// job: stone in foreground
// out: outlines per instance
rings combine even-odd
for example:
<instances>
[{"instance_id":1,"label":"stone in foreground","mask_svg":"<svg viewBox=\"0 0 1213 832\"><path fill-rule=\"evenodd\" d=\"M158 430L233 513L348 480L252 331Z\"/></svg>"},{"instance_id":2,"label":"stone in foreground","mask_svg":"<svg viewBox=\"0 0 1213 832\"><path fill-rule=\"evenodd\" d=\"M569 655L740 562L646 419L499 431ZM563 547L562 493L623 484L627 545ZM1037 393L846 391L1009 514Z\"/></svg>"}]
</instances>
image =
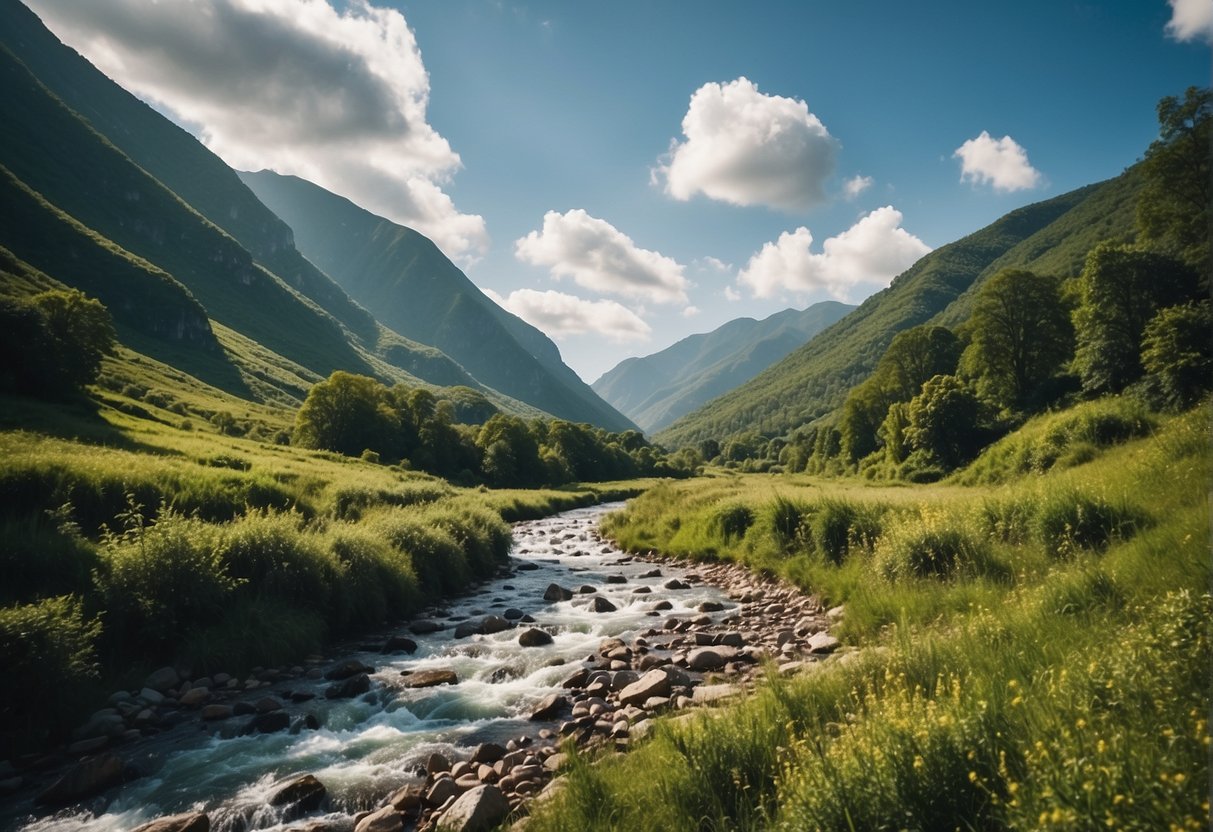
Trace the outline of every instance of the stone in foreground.
<instances>
[{"instance_id":1,"label":"stone in foreground","mask_svg":"<svg viewBox=\"0 0 1213 832\"><path fill-rule=\"evenodd\" d=\"M415 671L404 677L403 683L406 688L425 688L448 684L453 685L458 683L457 673L452 669L444 668Z\"/></svg>"},{"instance_id":2,"label":"stone in foreground","mask_svg":"<svg viewBox=\"0 0 1213 832\"><path fill-rule=\"evenodd\" d=\"M136 827L135 832L209 832L210 828L209 817L203 813L185 813L157 819Z\"/></svg>"},{"instance_id":3,"label":"stone in foreground","mask_svg":"<svg viewBox=\"0 0 1213 832\"><path fill-rule=\"evenodd\" d=\"M486 832L498 826L506 817L510 810L510 805L501 789L493 785L483 785L470 790L457 799L444 815L438 825L438 829L448 832Z\"/></svg>"}]
</instances>

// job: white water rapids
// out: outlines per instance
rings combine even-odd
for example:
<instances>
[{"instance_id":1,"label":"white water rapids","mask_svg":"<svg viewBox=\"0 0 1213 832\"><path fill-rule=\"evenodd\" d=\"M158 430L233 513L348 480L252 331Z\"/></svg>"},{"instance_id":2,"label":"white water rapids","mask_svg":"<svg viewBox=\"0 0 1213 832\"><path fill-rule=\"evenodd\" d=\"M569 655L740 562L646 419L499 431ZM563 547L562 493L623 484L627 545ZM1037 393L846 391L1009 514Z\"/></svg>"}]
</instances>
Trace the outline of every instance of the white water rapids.
<instances>
[{"instance_id":1,"label":"white water rapids","mask_svg":"<svg viewBox=\"0 0 1213 832\"><path fill-rule=\"evenodd\" d=\"M575 510L514 526L514 558L538 566L491 582L422 616L446 625L444 631L414 637L419 646L412 656L353 652L331 659L356 658L376 668L370 693L351 700L325 700L326 681L297 679L246 695L250 701L283 688L318 693L315 699L288 708L292 715L315 714L320 729L221 738L220 726L204 725L195 718L158 737L118 748L144 775L111 792L88 811L77 808L41 817L32 812L29 799L0 816L0 823L31 832L107 832L130 829L159 816L194 810L207 812L216 831L282 828L283 818L266 804L270 793L294 775L313 773L328 789L330 811L343 817L374 806L392 790L419 779L414 772L434 750L462 760L476 744L536 734L542 724L526 721L531 710L610 636L629 641L670 616L694 617L696 605L709 600L725 604L713 618L729 616L738 607L717 588L695 582L689 590L669 591L661 586L672 577L684 578L689 570L662 564L662 577L639 579L654 566L641 561L620 563L623 553L591 534L602 516L619 504ZM519 629L455 640L454 619L499 615L512 606L534 617L536 626L554 632L554 644L523 649L518 643ZM596 613L575 603L594 596L574 595L573 601L545 602L542 595L551 582L574 591L587 584L618 607L616 612ZM454 668L460 681L457 685L412 690L401 687L401 670ZM671 601L672 609L650 616L655 602ZM607 575L624 575L627 583L606 583ZM641 585L653 589L650 594L633 594Z\"/></svg>"}]
</instances>

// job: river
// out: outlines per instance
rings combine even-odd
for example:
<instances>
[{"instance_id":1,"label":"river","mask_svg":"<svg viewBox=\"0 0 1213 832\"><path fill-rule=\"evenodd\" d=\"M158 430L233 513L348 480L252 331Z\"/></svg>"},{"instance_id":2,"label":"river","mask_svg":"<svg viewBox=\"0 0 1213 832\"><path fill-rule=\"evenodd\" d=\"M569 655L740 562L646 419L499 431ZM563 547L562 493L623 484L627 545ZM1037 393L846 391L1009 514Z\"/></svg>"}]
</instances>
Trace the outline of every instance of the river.
<instances>
[{"instance_id":1,"label":"river","mask_svg":"<svg viewBox=\"0 0 1213 832\"><path fill-rule=\"evenodd\" d=\"M436 750L458 760L478 743L535 735L543 725L528 721L527 714L610 636L630 641L668 616L700 616L696 609L705 600L723 604L715 619L735 613L737 606L717 587L694 581L688 590L673 592L662 589L668 579L687 576L688 569L663 564L660 577L642 578L654 565L633 560L593 534L599 520L619 503L585 508L515 525L511 573L421 615L445 625L443 631L414 637L419 647L411 656L361 652L355 646L318 666L323 668L349 657L374 666L371 691L355 699L326 700L324 680L300 679L247 693L249 701L284 689L317 697L288 707L293 715L314 715L320 729L233 737L239 718L216 724L192 720L165 733L118 749L143 775L109 794L89 812L76 808L40 818L31 814L29 801L9 809L8 821L29 832L98 832L130 829L157 816L188 811L207 811L213 830L274 829L284 824L278 810L267 807L268 795L293 775L312 773L326 786L333 820L376 805L390 791L417 778L414 772ZM522 611L555 636L551 645L521 648L517 629L459 639L453 637L454 622L501 614L511 607ZM587 584L616 606L615 612L593 612L583 603L593 595L574 595L573 600L549 602L542 598L551 582L574 590ZM403 688L401 672L453 668L458 684L422 689ZM657 601L669 601L672 608L652 616Z\"/></svg>"}]
</instances>

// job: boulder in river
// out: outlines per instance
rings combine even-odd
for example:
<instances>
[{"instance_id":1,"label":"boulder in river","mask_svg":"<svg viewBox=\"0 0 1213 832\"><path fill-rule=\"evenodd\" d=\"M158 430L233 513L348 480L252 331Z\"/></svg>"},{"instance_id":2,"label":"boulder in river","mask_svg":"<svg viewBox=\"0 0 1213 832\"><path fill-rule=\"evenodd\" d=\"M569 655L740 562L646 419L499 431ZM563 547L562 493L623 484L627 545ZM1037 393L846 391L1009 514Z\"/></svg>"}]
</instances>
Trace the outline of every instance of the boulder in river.
<instances>
[{"instance_id":1,"label":"boulder in river","mask_svg":"<svg viewBox=\"0 0 1213 832\"><path fill-rule=\"evenodd\" d=\"M134 832L209 832L210 828L209 817L204 813L192 812L159 818L136 827Z\"/></svg>"},{"instance_id":2,"label":"boulder in river","mask_svg":"<svg viewBox=\"0 0 1213 832\"><path fill-rule=\"evenodd\" d=\"M453 685L458 683L457 673L451 668L436 668L432 669L414 671L404 676L403 683L406 688L425 688L448 684Z\"/></svg>"},{"instance_id":3,"label":"boulder in river","mask_svg":"<svg viewBox=\"0 0 1213 832\"><path fill-rule=\"evenodd\" d=\"M452 832L486 832L497 827L509 815L510 805L501 789L493 785L484 785L473 788L458 798L455 802L442 816L438 828Z\"/></svg>"},{"instance_id":4,"label":"boulder in river","mask_svg":"<svg viewBox=\"0 0 1213 832\"><path fill-rule=\"evenodd\" d=\"M432 633L441 630L443 626L432 620L418 620L413 622L409 626L409 630L416 635L423 635Z\"/></svg>"},{"instance_id":5,"label":"boulder in river","mask_svg":"<svg viewBox=\"0 0 1213 832\"><path fill-rule=\"evenodd\" d=\"M523 647L534 647L548 645L553 643L553 637L547 632L538 628L528 628L519 635L518 642Z\"/></svg>"},{"instance_id":6,"label":"boulder in river","mask_svg":"<svg viewBox=\"0 0 1213 832\"><path fill-rule=\"evenodd\" d=\"M288 819L295 818L319 808L327 794L326 787L313 775L307 774L290 781L274 792L269 799L269 805L287 807L283 815Z\"/></svg>"},{"instance_id":7,"label":"boulder in river","mask_svg":"<svg viewBox=\"0 0 1213 832\"><path fill-rule=\"evenodd\" d=\"M564 588L552 582L546 589L543 597L545 601L554 602L569 600L573 597L572 591Z\"/></svg>"},{"instance_id":8,"label":"boulder in river","mask_svg":"<svg viewBox=\"0 0 1213 832\"><path fill-rule=\"evenodd\" d=\"M360 819L355 826L355 832L400 832L404 827L404 816L398 812L394 807L389 805L373 812Z\"/></svg>"},{"instance_id":9,"label":"boulder in river","mask_svg":"<svg viewBox=\"0 0 1213 832\"><path fill-rule=\"evenodd\" d=\"M40 805L67 805L99 794L107 789L124 781L127 768L122 758L114 754L103 754L82 760L36 796L34 802Z\"/></svg>"},{"instance_id":10,"label":"boulder in river","mask_svg":"<svg viewBox=\"0 0 1213 832\"><path fill-rule=\"evenodd\" d=\"M484 763L491 764L496 762L504 757L507 751L504 747L496 743L489 742L480 744L474 751L470 759L471 764Z\"/></svg>"},{"instance_id":11,"label":"boulder in river","mask_svg":"<svg viewBox=\"0 0 1213 832\"><path fill-rule=\"evenodd\" d=\"M636 681L625 687L619 694L619 702L624 705L641 705L651 697L665 697L670 693L671 685L669 676L660 669L653 669Z\"/></svg>"},{"instance_id":12,"label":"boulder in river","mask_svg":"<svg viewBox=\"0 0 1213 832\"><path fill-rule=\"evenodd\" d=\"M180 681L180 676L174 667L166 666L155 671L144 680L144 687L163 694L170 689L175 687Z\"/></svg>"},{"instance_id":13,"label":"boulder in river","mask_svg":"<svg viewBox=\"0 0 1213 832\"><path fill-rule=\"evenodd\" d=\"M546 721L554 719L558 714L568 706L568 702L567 698L559 694L550 694L540 701L531 714L529 718L533 721Z\"/></svg>"},{"instance_id":14,"label":"boulder in river","mask_svg":"<svg viewBox=\"0 0 1213 832\"><path fill-rule=\"evenodd\" d=\"M366 666L360 661L356 659L347 659L333 666L324 674L326 679L330 681L340 681L364 673L369 673L374 672L374 668Z\"/></svg>"},{"instance_id":15,"label":"boulder in river","mask_svg":"<svg viewBox=\"0 0 1213 832\"><path fill-rule=\"evenodd\" d=\"M381 651L383 653L397 653L402 652L408 654L412 654L418 649L418 645L413 639L400 635L396 635L388 638Z\"/></svg>"},{"instance_id":16,"label":"boulder in river","mask_svg":"<svg viewBox=\"0 0 1213 832\"><path fill-rule=\"evenodd\" d=\"M275 712L257 714L246 726L244 733L248 734L253 732L266 733L273 733L278 731L287 730L290 726L290 716L286 711L280 710Z\"/></svg>"},{"instance_id":17,"label":"boulder in river","mask_svg":"<svg viewBox=\"0 0 1213 832\"><path fill-rule=\"evenodd\" d=\"M604 597L600 596L595 596L588 605L588 609L596 613L600 613L613 612L617 610L617 606Z\"/></svg>"},{"instance_id":18,"label":"boulder in river","mask_svg":"<svg viewBox=\"0 0 1213 832\"><path fill-rule=\"evenodd\" d=\"M371 686L370 679L364 672L333 685L326 689L325 694L326 699L346 699L358 696L369 691Z\"/></svg>"},{"instance_id":19,"label":"boulder in river","mask_svg":"<svg viewBox=\"0 0 1213 832\"><path fill-rule=\"evenodd\" d=\"M478 632L482 634L489 635L504 631L510 629L514 626L510 621L500 616L490 615L482 619L479 623L478 628Z\"/></svg>"},{"instance_id":20,"label":"boulder in river","mask_svg":"<svg viewBox=\"0 0 1213 832\"><path fill-rule=\"evenodd\" d=\"M454 631L454 637L457 639L463 639L479 633L480 629L479 623L468 621L464 621L457 624Z\"/></svg>"}]
</instances>

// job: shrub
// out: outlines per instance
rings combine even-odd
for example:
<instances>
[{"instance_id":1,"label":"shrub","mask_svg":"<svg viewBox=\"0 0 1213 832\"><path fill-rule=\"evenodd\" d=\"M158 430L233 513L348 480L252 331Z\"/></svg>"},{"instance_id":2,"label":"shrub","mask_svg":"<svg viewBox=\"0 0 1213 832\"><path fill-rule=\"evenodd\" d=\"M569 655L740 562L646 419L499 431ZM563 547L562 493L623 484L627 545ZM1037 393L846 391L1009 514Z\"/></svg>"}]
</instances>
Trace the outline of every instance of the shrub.
<instances>
[{"instance_id":1,"label":"shrub","mask_svg":"<svg viewBox=\"0 0 1213 832\"><path fill-rule=\"evenodd\" d=\"M206 673L222 672L244 673L258 666L272 666L290 663L321 648L326 629L324 621L315 611L298 608L274 599L255 599L247 598L234 602L217 621L199 627L186 637L178 652L197 672Z\"/></svg>"},{"instance_id":2,"label":"shrub","mask_svg":"<svg viewBox=\"0 0 1213 832\"><path fill-rule=\"evenodd\" d=\"M333 555L344 567L345 580L342 585L340 609L343 614L337 626L343 629L372 626L394 617L404 617L419 607L420 595L417 576L410 557L383 538L357 526L336 523L328 532L328 544Z\"/></svg>"},{"instance_id":3,"label":"shrub","mask_svg":"<svg viewBox=\"0 0 1213 832\"><path fill-rule=\"evenodd\" d=\"M737 504L723 506L717 509L713 516L712 524L714 531L726 540L737 540L743 537L755 521L755 516L753 511L749 506Z\"/></svg>"},{"instance_id":4,"label":"shrub","mask_svg":"<svg viewBox=\"0 0 1213 832\"><path fill-rule=\"evenodd\" d=\"M991 558L989 547L983 536L974 533L955 517L923 510L916 516L909 516L898 521L882 536L876 548L876 568L883 577L890 581L930 577L949 578L961 573L974 574L988 574L1000 571Z\"/></svg>"},{"instance_id":5,"label":"shrub","mask_svg":"<svg viewBox=\"0 0 1213 832\"><path fill-rule=\"evenodd\" d=\"M73 523L65 522L66 512L52 513L48 515L0 520L0 538L4 543L0 548L0 574L5 578L0 583L0 604L27 602L52 596L87 593L92 587L92 572L101 562L95 547L82 538Z\"/></svg>"},{"instance_id":6,"label":"shrub","mask_svg":"<svg viewBox=\"0 0 1213 832\"><path fill-rule=\"evenodd\" d=\"M452 593L464 587L471 580L466 554L447 528L423 522L416 512L395 508L381 512L368 520L368 528L388 541L391 545L410 558L422 590L427 596Z\"/></svg>"},{"instance_id":7,"label":"shrub","mask_svg":"<svg viewBox=\"0 0 1213 832\"><path fill-rule=\"evenodd\" d=\"M1112 541L1128 539L1148 519L1143 513L1124 502L1113 502L1102 496L1093 496L1070 490L1063 490L1046 498L1037 512L1035 526L1038 538L1052 553L1064 557L1080 549L1103 551Z\"/></svg>"},{"instance_id":8,"label":"shrub","mask_svg":"<svg viewBox=\"0 0 1213 832\"><path fill-rule=\"evenodd\" d=\"M172 645L192 626L220 619L239 582L230 572L219 549L219 529L196 518L186 517L170 509L162 508L159 517L150 525L144 526L137 504L124 517L126 528L121 535L108 534L103 541L104 564L97 572L97 582L110 610L111 632L120 644L127 639L157 647Z\"/></svg>"},{"instance_id":9,"label":"shrub","mask_svg":"<svg viewBox=\"0 0 1213 832\"><path fill-rule=\"evenodd\" d=\"M881 533L881 511L874 506L860 506L841 499L825 499L818 506L810 521L812 540L818 552L830 563L840 566L854 547L870 548Z\"/></svg>"},{"instance_id":10,"label":"shrub","mask_svg":"<svg viewBox=\"0 0 1213 832\"><path fill-rule=\"evenodd\" d=\"M269 511L254 511L228 525L218 553L231 575L244 583L240 594L258 598L275 598L298 607L318 609L327 615L332 612L335 588L342 578L342 566L316 535L302 531L302 518L297 514L281 513Z\"/></svg>"},{"instance_id":11,"label":"shrub","mask_svg":"<svg viewBox=\"0 0 1213 832\"><path fill-rule=\"evenodd\" d=\"M764 521L776 545L787 552L808 542L806 538L810 531L802 525L802 521L811 511L809 506L781 496L776 496L764 509Z\"/></svg>"},{"instance_id":12,"label":"shrub","mask_svg":"<svg viewBox=\"0 0 1213 832\"><path fill-rule=\"evenodd\" d=\"M79 599L71 596L60 596L29 604L0 609L0 666L5 670L0 676L0 744L10 753L41 746L65 733L64 729L73 724L92 693L92 684L96 679L95 644L101 633L100 620L85 618Z\"/></svg>"}]
</instances>

